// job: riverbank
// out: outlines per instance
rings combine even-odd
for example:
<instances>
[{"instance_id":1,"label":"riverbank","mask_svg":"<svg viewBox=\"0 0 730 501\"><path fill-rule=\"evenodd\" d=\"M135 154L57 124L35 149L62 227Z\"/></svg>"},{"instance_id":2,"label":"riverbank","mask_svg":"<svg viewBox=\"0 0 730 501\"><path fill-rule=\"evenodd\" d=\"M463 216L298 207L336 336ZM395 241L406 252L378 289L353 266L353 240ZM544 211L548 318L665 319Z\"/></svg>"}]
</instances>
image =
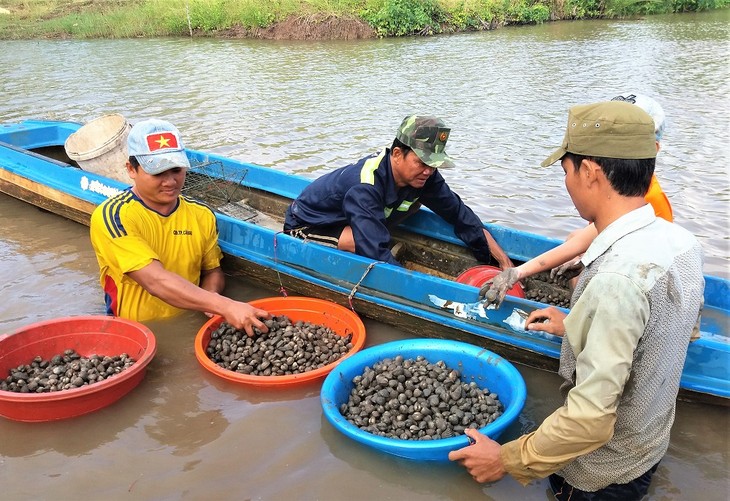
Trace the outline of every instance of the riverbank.
<instances>
[{"instance_id":1,"label":"riverbank","mask_svg":"<svg viewBox=\"0 0 730 501\"><path fill-rule=\"evenodd\" d=\"M172 36L298 40L353 39L406 36L491 30L505 25L538 24L550 21L573 19L618 18L667 13L718 9L730 7L730 0L683 0L648 2L633 2L628 0L504 0L280 0L274 3L269 0L187 0L183 2L171 2L164 0L108 0L101 2L86 0L0 0L0 39L73 38L77 39L159 37Z\"/></svg>"}]
</instances>

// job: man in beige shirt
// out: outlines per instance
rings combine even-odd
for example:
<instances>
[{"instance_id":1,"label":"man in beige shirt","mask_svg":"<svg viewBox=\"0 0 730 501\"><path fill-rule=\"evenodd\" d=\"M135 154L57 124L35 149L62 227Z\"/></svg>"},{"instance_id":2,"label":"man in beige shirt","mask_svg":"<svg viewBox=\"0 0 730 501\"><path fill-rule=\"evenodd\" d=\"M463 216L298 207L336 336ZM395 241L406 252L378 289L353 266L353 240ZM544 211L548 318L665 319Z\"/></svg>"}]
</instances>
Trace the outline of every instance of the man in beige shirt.
<instances>
[{"instance_id":1,"label":"man in beige shirt","mask_svg":"<svg viewBox=\"0 0 730 501\"><path fill-rule=\"evenodd\" d=\"M466 430L475 443L449 454L450 459L461 463L478 482L496 481L508 473L523 484L547 476L556 498L576 501L606 499L639 500L647 493L651 478L668 447L682 368L692 332L698 326L704 286L701 249L695 238L685 230L656 216L643 198L652 178L656 153L653 120L640 108L620 101L571 107L563 145L542 163L544 167L561 160L567 190L582 218L594 223L599 234L582 259L586 267L576 287L568 317L555 308L533 311L527 319L527 328L563 335L559 373L565 380L561 388L565 402L534 431L502 446L473 430Z\"/></svg>"}]
</instances>

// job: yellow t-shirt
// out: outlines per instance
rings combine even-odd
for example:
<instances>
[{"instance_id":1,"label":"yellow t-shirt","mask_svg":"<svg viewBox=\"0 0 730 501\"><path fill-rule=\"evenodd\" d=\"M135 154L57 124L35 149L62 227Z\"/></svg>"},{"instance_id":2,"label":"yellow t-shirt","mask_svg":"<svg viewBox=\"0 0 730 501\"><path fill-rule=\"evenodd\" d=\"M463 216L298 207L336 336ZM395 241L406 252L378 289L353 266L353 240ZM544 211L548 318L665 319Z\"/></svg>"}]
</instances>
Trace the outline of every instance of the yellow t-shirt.
<instances>
[{"instance_id":1,"label":"yellow t-shirt","mask_svg":"<svg viewBox=\"0 0 730 501\"><path fill-rule=\"evenodd\" d=\"M216 219L211 209L203 204L184 196L179 197L177 208L169 216L164 216L150 209L129 189L99 205L92 214L90 228L91 243L95 251L100 268L100 282L105 294L105 300L108 314L138 321L144 321L174 316L181 311L150 294L126 274L143 268L155 260L159 260L166 270L177 274L194 284L199 285L201 270L210 270L219 267L222 254L218 242L218 233Z\"/></svg>"}]
</instances>

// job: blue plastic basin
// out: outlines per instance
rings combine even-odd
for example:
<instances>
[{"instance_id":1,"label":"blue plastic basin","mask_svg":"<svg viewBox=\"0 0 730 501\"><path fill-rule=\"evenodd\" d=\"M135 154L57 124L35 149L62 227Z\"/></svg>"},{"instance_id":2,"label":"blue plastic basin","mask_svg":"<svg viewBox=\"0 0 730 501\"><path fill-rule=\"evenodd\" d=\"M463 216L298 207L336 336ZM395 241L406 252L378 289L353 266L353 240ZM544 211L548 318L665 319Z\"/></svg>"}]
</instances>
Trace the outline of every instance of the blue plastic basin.
<instances>
[{"instance_id":1,"label":"blue plastic basin","mask_svg":"<svg viewBox=\"0 0 730 501\"><path fill-rule=\"evenodd\" d=\"M439 440L404 440L377 436L362 430L345 419L339 411L341 404L346 403L354 385L352 381L354 377L363 373L366 366L372 367L377 362L400 355L407 359L423 355L431 364L442 360L449 368L460 370L462 382L474 381L481 388L485 387L498 395L505 409L503 415L478 431L495 440L518 416L525 404L526 390L524 379L513 365L495 353L480 347L457 341L430 339L414 339L386 343L363 350L344 360L327 376L323 384L320 396L324 414L330 423L339 431L350 438L388 454L419 461L448 461L448 452L467 446L470 440L464 435Z\"/></svg>"}]
</instances>

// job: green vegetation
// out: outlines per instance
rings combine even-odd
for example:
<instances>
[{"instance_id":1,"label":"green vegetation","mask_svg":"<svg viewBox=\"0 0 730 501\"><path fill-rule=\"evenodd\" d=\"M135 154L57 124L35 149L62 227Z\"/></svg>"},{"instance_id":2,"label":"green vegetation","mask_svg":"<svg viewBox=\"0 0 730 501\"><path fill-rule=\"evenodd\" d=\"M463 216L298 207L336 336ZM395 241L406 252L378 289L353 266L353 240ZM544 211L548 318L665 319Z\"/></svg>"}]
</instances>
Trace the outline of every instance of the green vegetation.
<instances>
[{"instance_id":1,"label":"green vegetation","mask_svg":"<svg viewBox=\"0 0 730 501\"><path fill-rule=\"evenodd\" d=\"M0 39L54 37L93 38L97 37L112 38L166 36L260 36L260 31L293 19L316 25L323 20L347 20L367 23L375 36L426 35L449 32L490 29L507 24L542 23L549 20L593 18L611 18L663 13L697 11L730 7L730 0L175 0L0 0Z\"/></svg>"}]
</instances>

